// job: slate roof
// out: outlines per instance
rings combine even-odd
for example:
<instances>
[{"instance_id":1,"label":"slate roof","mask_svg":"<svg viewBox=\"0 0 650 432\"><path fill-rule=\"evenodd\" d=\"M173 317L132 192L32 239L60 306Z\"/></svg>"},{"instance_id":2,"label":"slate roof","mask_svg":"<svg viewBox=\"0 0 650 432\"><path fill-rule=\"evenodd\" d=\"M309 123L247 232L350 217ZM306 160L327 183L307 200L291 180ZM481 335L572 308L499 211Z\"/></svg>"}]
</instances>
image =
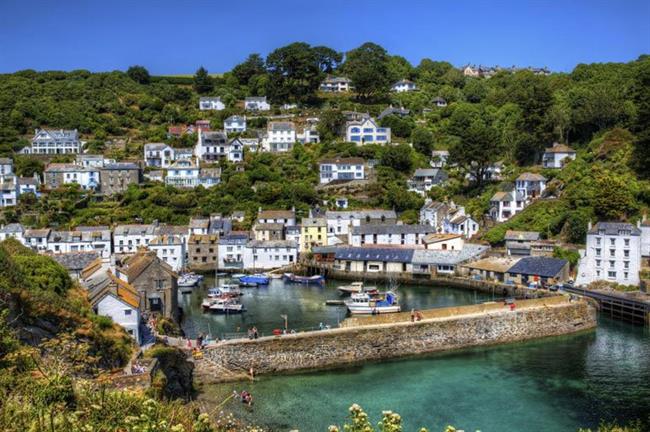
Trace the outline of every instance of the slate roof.
<instances>
[{"instance_id":1,"label":"slate roof","mask_svg":"<svg viewBox=\"0 0 650 432\"><path fill-rule=\"evenodd\" d=\"M519 181L546 181L547 179L543 176L539 174L527 172L525 172L518 176L516 180Z\"/></svg>"},{"instance_id":2,"label":"slate roof","mask_svg":"<svg viewBox=\"0 0 650 432\"><path fill-rule=\"evenodd\" d=\"M427 234L436 232L436 228L430 225L418 225L404 224L400 225L396 224L365 224L352 227L352 235L379 234L377 235L390 234L398 235L405 234Z\"/></svg>"},{"instance_id":3,"label":"slate roof","mask_svg":"<svg viewBox=\"0 0 650 432\"><path fill-rule=\"evenodd\" d=\"M418 168L414 173L413 177L415 178L434 177L434 178L439 177L446 177L446 173L442 170L437 168L428 168L424 169L422 168Z\"/></svg>"},{"instance_id":4,"label":"slate roof","mask_svg":"<svg viewBox=\"0 0 650 432\"><path fill-rule=\"evenodd\" d=\"M0 158L0 164L5 165L9 164L13 164L13 162L11 158L2 157L4 158Z\"/></svg>"},{"instance_id":5,"label":"slate roof","mask_svg":"<svg viewBox=\"0 0 650 432\"><path fill-rule=\"evenodd\" d=\"M248 243L246 247L253 248L297 248L296 242L292 240L273 240L267 241L253 240Z\"/></svg>"},{"instance_id":6,"label":"slate roof","mask_svg":"<svg viewBox=\"0 0 650 432\"><path fill-rule=\"evenodd\" d=\"M17 223L10 223L0 229L0 232L7 233L24 233L25 231L24 227L21 224Z\"/></svg>"},{"instance_id":7,"label":"slate roof","mask_svg":"<svg viewBox=\"0 0 650 432\"><path fill-rule=\"evenodd\" d=\"M268 125L268 130L271 131L294 131L295 129L295 124L292 122L270 122Z\"/></svg>"},{"instance_id":8,"label":"slate roof","mask_svg":"<svg viewBox=\"0 0 650 432\"><path fill-rule=\"evenodd\" d=\"M164 246L168 245L171 246L175 246L183 244L182 240L178 236L172 235L161 235L154 238L149 242L149 246Z\"/></svg>"},{"instance_id":9,"label":"slate roof","mask_svg":"<svg viewBox=\"0 0 650 432\"><path fill-rule=\"evenodd\" d=\"M136 279L151 265L155 263L159 264L162 270L174 276L178 276L172 269L170 265L158 258L155 251L150 251L142 250L131 256L126 259L123 266L118 270L126 275L129 281L132 281Z\"/></svg>"},{"instance_id":10,"label":"slate roof","mask_svg":"<svg viewBox=\"0 0 650 432\"><path fill-rule=\"evenodd\" d=\"M145 143L144 148L145 152L150 151L154 151L159 150L157 151L164 150L165 148L169 148L171 147L164 143Z\"/></svg>"},{"instance_id":11,"label":"slate roof","mask_svg":"<svg viewBox=\"0 0 650 432\"><path fill-rule=\"evenodd\" d=\"M247 97L245 98L245 102L266 102L267 99L266 96L256 97L258 96L250 96L252 97Z\"/></svg>"},{"instance_id":12,"label":"slate roof","mask_svg":"<svg viewBox=\"0 0 650 432\"><path fill-rule=\"evenodd\" d=\"M326 227L327 225L327 220L323 218L303 218L301 222L302 226L305 227Z\"/></svg>"},{"instance_id":13,"label":"slate roof","mask_svg":"<svg viewBox=\"0 0 650 432\"><path fill-rule=\"evenodd\" d=\"M51 229L47 228L44 229L29 229L25 231L24 236L26 239L33 238L46 238L50 235Z\"/></svg>"},{"instance_id":14,"label":"slate roof","mask_svg":"<svg viewBox=\"0 0 650 432\"><path fill-rule=\"evenodd\" d=\"M489 201L501 201L505 202L518 201L523 201L524 199L522 194L518 191L512 191L508 192L496 192Z\"/></svg>"},{"instance_id":15,"label":"slate roof","mask_svg":"<svg viewBox=\"0 0 650 432\"><path fill-rule=\"evenodd\" d=\"M224 123L241 123L246 121L246 117L245 116L233 115L224 120Z\"/></svg>"},{"instance_id":16,"label":"slate roof","mask_svg":"<svg viewBox=\"0 0 650 432\"><path fill-rule=\"evenodd\" d=\"M291 219L295 217L294 211L288 210L263 210L258 212L257 219Z\"/></svg>"},{"instance_id":17,"label":"slate roof","mask_svg":"<svg viewBox=\"0 0 650 432\"><path fill-rule=\"evenodd\" d=\"M225 245L229 245L246 244L250 237L248 232L232 232L223 236L219 240L219 244Z\"/></svg>"},{"instance_id":18,"label":"slate roof","mask_svg":"<svg viewBox=\"0 0 650 432\"><path fill-rule=\"evenodd\" d=\"M45 170L45 172L96 172L100 169L91 167L86 167L78 165L71 163L50 163Z\"/></svg>"},{"instance_id":19,"label":"slate roof","mask_svg":"<svg viewBox=\"0 0 650 432\"><path fill-rule=\"evenodd\" d=\"M380 113L377 117L378 121L389 115L406 116L410 115L410 110L403 108L397 108L390 106L389 106Z\"/></svg>"},{"instance_id":20,"label":"slate roof","mask_svg":"<svg viewBox=\"0 0 650 432\"><path fill-rule=\"evenodd\" d=\"M465 244L463 248L459 250L443 250L421 249L416 249L413 254L412 261L413 264L430 264L453 265L457 265L482 255L489 247L485 245L471 244Z\"/></svg>"},{"instance_id":21,"label":"slate roof","mask_svg":"<svg viewBox=\"0 0 650 432\"><path fill-rule=\"evenodd\" d=\"M137 163L127 162L115 162L117 163L112 163L104 165L103 170L139 170L140 168Z\"/></svg>"},{"instance_id":22,"label":"slate roof","mask_svg":"<svg viewBox=\"0 0 650 432\"><path fill-rule=\"evenodd\" d=\"M542 277L556 277L568 262L567 260L555 258L539 256L535 257L525 257L520 260L509 269L508 268L508 273L512 274L531 275L536 275Z\"/></svg>"},{"instance_id":23,"label":"slate roof","mask_svg":"<svg viewBox=\"0 0 650 432\"><path fill-rule=\"evenodd\" d=\"M338 164L357 165L361 165L365 163L365 161L363 158L355 157L348 157L346 158L326 158L319 160L319 164L333 164L340 165Z\"/></svg>"},{"instance_id":24,"label":"slate roof","mask_svg":"<svg viewBox=\"0 0 650 432\"><path fill-rule=\"evenodd\" d=\"M94 251L85 251L83 252L74 252L59 254L54 254L50 256L53 259L69 271L80 271L99 258L100 254Z\"/></svg>"},{"instance_id":25,"label":"slate roof","mask_svg":"<svg viewBox=\"0 0 650 432\"><path fill-rule=\"evenodd\" d=\"M337 249L335 255L335 259L340 260L363 261L379 261L405 263L411 262L414 253L414 249L381 248L366 247L346 247Z\"/></svg>"},{"instance_id":26,"label":"slate roof","mask_svg":"<svg viewBox=\"0 0 650 432\"><path fill-rule=\"evenodd\" d=\"M507 230L504 237L504 240L509 241L535 241L540 239L540 232L524 231Z\"/></svg>"},{"instance_id":27,"label":"slate roof","mask_svg":"<svg viewBox=\"0 0 650 432\"><path fill-rule=\"evenodd\" d=\"M156 225L152 224L129 224L125 225L117 225L114 229L114 236L138 235L142 236L147 235L154 235Z\"/></svg>"},{"instance_id":28,"label":"slate roof","mask_svg":"<svg viewBox=\"0 0 650 432\"><path fill-rule=\"evenodd\" d=\"M553 146L545 149L545 153L576 153L575 150L564 144L560 144L556 142L557 143L553 143Z\"/></svg>"},{"instance_id":29,"label":"slate roof","mask_svg":"<svg viewBox=\"0 0 650 432\"><path fill-rule=\"evenodd\" d=\"M372 209L367 210L349 211L326 211L326 219L365 219L367 215L372 219L381 219L382 215L386 219L396 219L397 216L394 210Z\"/></svg>"},{"instance_id":30,"label":"slate roof","mask_svg":"<svg viewBox=\"0 0 650 432\"><path fill-rule=\"evenodd\" d=\"M630 223L618 222L597 222L587 234L599 234L600 230L604 230L604 234L607 235L614 236L619 235L619 231L630 231L630 235L637 236L641 235L641 231L637 226Z\"/></svg>"}]
</instances>

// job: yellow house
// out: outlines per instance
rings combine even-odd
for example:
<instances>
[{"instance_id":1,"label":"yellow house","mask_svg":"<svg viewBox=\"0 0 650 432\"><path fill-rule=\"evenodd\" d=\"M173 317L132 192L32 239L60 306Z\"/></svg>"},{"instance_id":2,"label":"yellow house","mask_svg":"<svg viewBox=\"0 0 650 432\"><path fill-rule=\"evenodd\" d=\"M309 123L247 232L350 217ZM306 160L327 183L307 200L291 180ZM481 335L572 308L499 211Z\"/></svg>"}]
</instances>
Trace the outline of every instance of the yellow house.
<instances>
[{"instance_id":1,"label":"yellow house","mask_svg":"<svg viewBox=\"0 0 650 432\"><path fill-rule=\"evenodd\" d=\"M310 252L313 246L328 246L327 235L327 220L324 218L303 218L301 226L300 251L301 253Z\"/></svg>"}]
</instances>

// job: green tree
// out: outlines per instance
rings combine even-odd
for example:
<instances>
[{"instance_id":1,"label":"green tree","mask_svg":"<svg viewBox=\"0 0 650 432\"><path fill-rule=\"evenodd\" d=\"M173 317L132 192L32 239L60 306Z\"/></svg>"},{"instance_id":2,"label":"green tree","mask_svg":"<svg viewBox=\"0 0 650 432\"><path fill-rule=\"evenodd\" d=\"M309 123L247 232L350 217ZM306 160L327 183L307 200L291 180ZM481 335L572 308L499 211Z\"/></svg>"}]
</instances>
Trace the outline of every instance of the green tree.
<instances>
[{"instance_id":1,"label":"green tree","mask_svg":"<svg viewBox=\"0 0 650 432\"><path fill-rule=\"evenodd\" d=\"M425 128L420 127L416 127L413 131L411 135L411 139L414 149L425 156L430 157L433 149L434 141L434 137L433 133L429 130Z\"/></svg>"},{"instance_id":2,"label":"green tree","mask_svg":"<svg viewBox=\"0 0 650 432\"><path fill-rule=\"evenodd\" d=\"M130 66L126 72L129 77L134 81L140 84L149 84L151 79L150 75L148 71L145 67L136 65L134 66Z\"/></svg>"},{"instance_id":3,"label":"green tree","mask_svg":"<svg viewBox=\"0 0 650 432\"><path fill-rule=\"evenodd\" d=\"M343 59L343 54L325 46L317 46L312 48L316 55L318 59L318 63L321 71L325 73L331 73L339 66Z\"/></svg>"},{"instance_id":4,"label":"green tree","mask_svg":"<svg viewBox=\"0 0 650 432\"><path fill-rule=\"evenodd\" d=\"M264 61L260 55L261 54L253 53L243 62L237 65L233 68L232 73L235 77L240 85L249 85L251 79L257 76L264 75L266 72Z\"/></svg>"},{"instance_id":5,"label":"green tree","mask_svg":"<svg viewBox=\"0 0 650 432\"><path fill-rule=\"evenodd\" d=\"M404 138L409 137L413 128L413 122L395 115L389 115L381 119L381 126L384 127L391 128L391 134L397 137Z\"/></svg>"},{"instance_id":6,"label":"green tree","mask_svg":"<svg viewBox=\"0 0 650 432\"><path fill-rule=\"evenodd\" d=\"M320 67L320 59L316 51L305 43L297 42L275 50L269 54L266 60L266 66L270 77L269 86L270 97L276 101L291 101L304 102L313 97L321 82L323 77Z\"/></svg>"},{"instance_id":7,"label":"green tree","mask_svg":"<svg viewBox=\"0 0 650 432\"><path fill-rule=\"evenodd\" d=\"M320 120L317 126L318 132L322 141L332 141L342 132L346 122L345 117L340 110L330 109L322 112L320 116Z\"/></svg>"},{"instance_id":8,"label":"green tree","mask_svg":"<svg viewBox=\"0 0 650 432\"><path fill-rule=\"evenodd\" d=\"M385 49L378 45L373 43L367 42L359 47L348 52L343 67L344 71L352 81L356 91L361 98L369 99L370 98L384 95L388 92L391 81L388 67L389 57Z\"/></svg>"},{"instance_id":9,"label":"green tree","mask_svg":"<svg viewBox=\"0 0 650 432\"><path fill-rule=\"evenodd\" d=\"M392 168L397 171L404 173L406 173L410 171L412 167L412 150L410 146L406 144L401 144L399 145L394 145L385 147L382 152L380 161L382 165Z\"/></svg>"},{"instance_id":10,"label":"green tree","mask_svg":"<svg viewBox=\"0 0 650 432\"><path fill-rule=\"evenodd\" d=\"M200 94L205 94L212 91L214 86L212 78L209 75L207 70L202 66L196 71L193 79L194 87L195 91Z\"/></svg>"}]
</instances>

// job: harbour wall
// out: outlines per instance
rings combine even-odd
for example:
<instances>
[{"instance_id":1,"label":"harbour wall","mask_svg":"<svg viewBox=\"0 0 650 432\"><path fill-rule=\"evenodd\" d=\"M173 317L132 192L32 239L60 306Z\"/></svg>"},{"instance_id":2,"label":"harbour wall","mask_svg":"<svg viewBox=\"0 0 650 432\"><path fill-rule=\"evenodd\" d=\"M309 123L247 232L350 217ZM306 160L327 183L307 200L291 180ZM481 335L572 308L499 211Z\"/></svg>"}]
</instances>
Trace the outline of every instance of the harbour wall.
<instances>
[{"instance_id":1,"label":"harbour wall","mask_svg":"<svg viewBox=\"0 0 650 432\"><path fill-rule=\"evenodd\" d=\"M556 296L545 298L518 301L513 309L501 303L493 303L420 311L422 319L412 323L410 313L348 318L340 328L256 339L222 342L206 350L205 355L208 360L223 370L234 372L247 372L252 368L255 374L264 374L336 367L344 365L478 346L506 343L566 334L592 329L596 326L596 310L592 303L584 299L572 300L567 296Z\"/></svg>"}]
</instances>

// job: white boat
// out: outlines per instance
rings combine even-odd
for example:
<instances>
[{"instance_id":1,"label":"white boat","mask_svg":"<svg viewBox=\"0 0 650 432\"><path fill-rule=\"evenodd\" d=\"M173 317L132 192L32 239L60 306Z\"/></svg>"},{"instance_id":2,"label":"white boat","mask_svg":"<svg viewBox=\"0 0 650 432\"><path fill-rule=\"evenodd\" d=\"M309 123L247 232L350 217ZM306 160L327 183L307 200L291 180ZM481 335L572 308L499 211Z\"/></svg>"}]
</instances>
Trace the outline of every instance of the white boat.
<instances>
[{"instance_id":1,"label":"white boat","mask_svg":"<svg viewBox=\"0 0 650 432\"><path fill-rule=\"evenodd\" d=\"M209 308L210 311L220 313L240 313L244 311L243 305L237 301L230 299L219 298L211 301Z\"/></svg>"},{"instance_id":2,"label":"white boat","mask_svg":"<svg viewBox=\"0 0 650 432\"><path fill-rule=\"evenodd\" d=\"M237 274L232 274L231 277L233 279L238 279L242 277L246 276L246 274L236 273Z\"/></svg>"},{"instance_id":3,"label":"white boat","mask_svg":"<svg viewBox=\"0 0 650 432\"><path fill-rule=\"evenodd\" d=\"M177 283L178 287L194 287L202 280L201 276L194 273L184 273L179 276Z\"/></svg>"},{"instance_id":4,"label":"white boat","mask_svg":"<svg viewBox=\"0 0 650 432\"><path fill-rule=\"evenodd\" d=\"M352 294L350 299L346 300L345 304L351 314L370 314L395 313L401 311L396 294L391 291L384 292L386 293L376 295L372 295L366 292Z\"/></svg>"},{"instance_id":5,"label":"white boat","mask_svg":"<svg viewBox=\"0 0 650 432\"><path fill-rule=\"evenodd\" d=\"M346 295L344 294L349 294L367 292L376 292L376 286L371 286L365 287L363 282L353 282L349 285L344 285L337 288L340 293Z\"/></svg>"}]
</instances>

